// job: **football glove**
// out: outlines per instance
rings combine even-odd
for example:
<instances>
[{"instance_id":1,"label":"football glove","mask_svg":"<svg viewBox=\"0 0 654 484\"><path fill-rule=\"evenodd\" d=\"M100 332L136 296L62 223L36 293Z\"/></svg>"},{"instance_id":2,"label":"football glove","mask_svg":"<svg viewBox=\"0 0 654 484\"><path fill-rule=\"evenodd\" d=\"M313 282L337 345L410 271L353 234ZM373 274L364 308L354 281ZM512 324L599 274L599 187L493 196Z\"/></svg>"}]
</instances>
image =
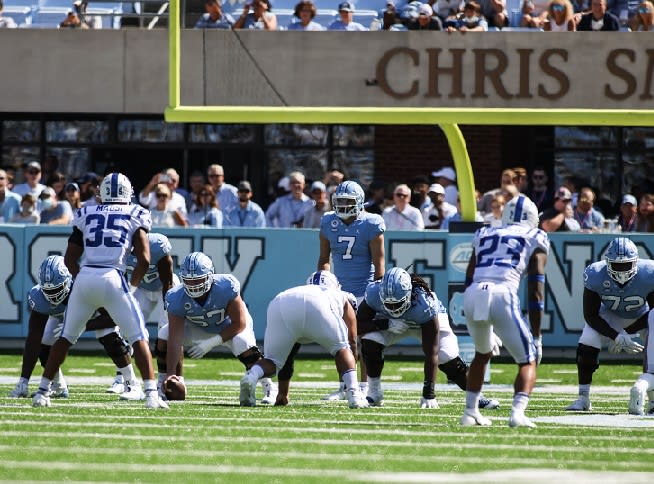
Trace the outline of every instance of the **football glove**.
<instances>
[{"instance_id":1,"label":"football glove","mask_svg":"<svg viewBox=\"0 0 654 484\"><path fill-rule=\"evenodd\" d=\"M55 339L57 339L61 336L63 329L63 321L62 321L53 328L53 335Z\"/></svg>"},{"instance_id":2,"label":"football glove","mask_svg":"<svg viewBox=\"0 0 654 484\"><path fill-rule=\"evenodd\" d=\"M424 409L427 408L433 409L437 409L440 407L439 406L435 398L430 399L422 397L421 396L420 403L420 408Z\"/></svg>"},{"instance_id":3,"label":"football glove","mask_svg":"<svg viewBox=\"0 0 654 484\"><path fill-rule=\"evenodd\" d=\"M389 322L388 331L395 334L400 334L405 332L408 328L408 326L404 321L395 319L390 319Z\"/></svg>"},{"instance_id":4,"label":"football glove","mask_svg":"<svg viewBox=\"0 0 654 484\"><path fill-rule=\"evenodd\" d=\"M534 342L536 353L536 360L537 366L540 365L542 358L543 353L542 342L542 335L534 338Z\"/></svg>"},{"instance_id":5,"label":"football glove","mask_svg":"<svg viewBox=\"0 0 654 484\"><path fill-rule=\"evenodd\" d=\"M194 345L188 351L188 355L192 358L196 359L201 358L213 348L216 346L220 345L223 341L222 337L218 333L218 335L212 337L205 340L199 340L193 341Z\"/></svg>"},{"instance_id":6,"label":"football glove","mask_svg":"<svg viewBox=\"0 0 654 484\"><path fill-rule=\"evenodd\" d=\"M623 331L619 333L614 340L616 344L621 350L631 354L635 354L643 351L643 346L637 342L632 340L630 335Z\"/></svg>"},{"instance_id":7,"label":"football glove","mask_svg":"<svg viewBox=\"0 0 654 484\"><path fill-rule=\"evenodd\" d=\"M499 336L493 332L491 336L492 340L492 346L491 350L492 356L499 356L500 354L500 349L503 345L503 343Z\"/></svg>"}]
</instances>

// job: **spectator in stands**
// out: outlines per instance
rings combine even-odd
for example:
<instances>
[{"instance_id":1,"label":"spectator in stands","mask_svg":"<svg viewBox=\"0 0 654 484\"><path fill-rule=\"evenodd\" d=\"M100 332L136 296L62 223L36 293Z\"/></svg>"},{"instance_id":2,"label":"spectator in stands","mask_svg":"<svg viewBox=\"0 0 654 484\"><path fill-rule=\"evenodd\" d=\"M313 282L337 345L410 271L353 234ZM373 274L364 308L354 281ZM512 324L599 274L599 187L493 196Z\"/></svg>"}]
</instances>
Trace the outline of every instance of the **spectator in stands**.
<instances>
[{"instance_id":1,"label":"spectator in stands","mask_svg":"<svg viewBox=\"0 0 654 484\"><path fill-rule=\"evenodd\" d=\"M546 4L536 4L531 0L524 0L522 6L522 14L520 24L521 27L527 28L542 29L546 20L548 15L547 6Z\"/></svg>"},{"instance_id":2,"label":"spectator in stands","mask_svg":"<svg viewBox=\"0 0 654 484\"><path fill-rule=\"evenodd\" d=\"M492 227L498 227L502 226L502 213L505 203L505 197L501 194L497 194L493 199L490 206L491 211L483 216L484 222L489 224Z\"/></svg>"},{"instance_id":3,"label":"spectator in stands","mask_svg":"<svg viewBox=\"0 0 654 484\"><path fill-rule=\"evenodd\" d=\"M170 202L172 197L172 193L167 183L160 183L156 185L154 192L156 200L156 204L154 208L150 209L153 227L184 227L188 226L188 222L186 218L186 214L182 213L179 208L172 208Z\"/></svg>"},{"instance_id":4,"label":"spectator in stands","mask_svg":"<svg viewBox=\"0 0 654 484\"><path fill-rule=\"evenodd\" d=\"M344 181L345 177L343 173L336 168L332 168L326 172L323 178L323 182L327 189L328 195L331 196L334 192L339 184Z\"/></svg>"},{"instance_id":5,"label":"spectator in stands","mask_svg":"<svg viewBox=\"0 0 654 484\"><path fill-rule=\"evenodd\" d=\"M7 17L3 15L4 6L3 1L4 0L0 0L0 28L17 28L17 24L15 22L11 17Z\"/></svg>"},{"instance_id":6,"label":"spectator in stands","mask_svg":"<svg viewBox=\"0 0 654 484\"><path fill-rule=\"evenodd\" d=\"M627 194L623 196L618 218L618 222L621 232L636 232L636 225L638 211L636 198L633 195Z\"/></svg>"},{"instance_id":7,"label":"spectator in stands","mask_svg":"<svg viewBox=\"0 0 654 484\"><path fill-rule=\"evenodd\" d=\"M479 2L482 15L485 17L489 25L494 27L501 28L509 26L509 16L506 7L506 0L480 0Z\"/></svg>"},{"instance_id":8,"label":"spectator in stands","mask_svg":"<svg viewBox=\"0 0 654 484\"><path fill-rule=\"evenodd\" d=\"M527 169L521 166L516 167L512 168L515 174L513 181L518 190L518 193L522 194L526 194L529 185Z\"/></svg>"},{"instance_id":9,"label":"spectator in stands","mask_svg":"<svg viewBox=\"0 0 654 484\"><path fill-rule=\"evenodd\" d=\"M77 181L80 189L80 197L83 205L97 205L97 196L99 183L103 180L95 172L87 172L82 178Z\"/></svg>"},{"instance_id":10,"label":"spectator in stands","mask_svg":"<svg viewBox=\"0 0 654 484\"><path fill-rule=\"evenodd\" d=\"M6 171L0 168L0 223L7 223L14 215L20 211L21 205L21 197L8 188L8 175Z\"/></svg>"},{"instance_id":11,"label":"spectator in stands","mask_svg":"<svg viewBox=\"0 0 654 484\"><path fill-rule=\"evenodd\" d=\"M386 183L378 180L373 180L368 187L368 198L364 206L366 211L367 212L382 215L385 206L386 190Z\"/></svg>"},{"instance_id":12,"label":"spectator in stands","mask_svg":"<svg viewBox=\"0 0 654 484\"><path fill-rule=\"evenodd\" d=\"M458 31L462 32L475 31L488 31L488 25L487 21L481 13L479 4L476 1L472 0L467 2L466 2L462 13L458 14L455 18L446 20L445 25L448 32Z\"/></svg>"},{"instance_id":13,"label":"spectator in stands","mask_svg":"<svg viewBox=\"0 0 654 484\"><path fill-rule=\"evenodd\" d=\"M539 213L548 208L551 208L553 204L553 195L548 187L548 176L544 168L539 166L533 169L531 179L531 189L526 193L535 204Z\"/></svg>"},{"instance_id":14,"label":"spectator in stands","mask_svg":"<svg viewBox=\"0 0 654 484\"><path fill-rule=\"evenodd\" d=\"M151 179L147 185L143 188L139 194L139 203L151 210L156 207L159 202L155 196L155 190L161 184L167 184L171 196L167 205L169 210L179 211L185 219L187 215L186 202L184 196L176 192L179 185L179 175L174 168L169 168L160 173L156 173Z\"/></svg>"},{"instance_id":15,"label":"spectator in stands","mask_svg":"<svg viewBox=\"0 0 654 484\"><path fill-rule=\"evenodd\" d=\"M311 185L310 194L314 202L313 206L305 211L301 226L303 228L320 228L320 222L323 215L327 212L331 210L326 187L321 181L316 181Z\"/></svg>"},{"instance_id":16,"label":"spectator in stands","mask_svg":"<svg viewBox=\"0 0 654 484\"><path fill-rule=\"evenodd\" d=\"M46 187L39 196L41 224L60 225L67 225L71 223L73 213L70 204L66 201L59 201L55 190L51 187Z\"/></svg>"},{"instance_id":17,"label":"spectator in stands","mask_svg":"<svg viewBox=\"0 0 654 484\"><path fill-rule=\"evenodd\" d=\"M53 188L59 200L65 200L65 196L64 189L67 180L65 174L59 171L55 171L55 172L51 174L47 181L47 185Z\"/></svg>"},{"instance_id":18,"label":"spectator in stands","mask_svg":"<svg viewBox=\"0 0 654 484\"><path fill-rule=\"evenodd\" d=\"M517 187L513 184L509 184L502 187L500 193L504 198L505 203L507 203L512 199L520 194Z\"/></svg>"},{"instance_id":19,"label":"spectator in stands","mask_svg":"<svg viewBox=\"0 0 654 484\"><path fill-rule=\"evenodd\" d=\"M66 200L70 205L73 211L82 207L82 204L80 196L80 189L77 183L72 182L65 185L64 192Z\"/></svg>"},{"instance_id":20,"label":"spectator in stands","mask_svg":"<svg viewBox=\"0 0 654 484\"><path fill-rule=\"evenodd\" d=\"M256 203L251 200L252 196L252 189L251 184L247 181L241 181L238 186L238 204L231 207L228 211L224 212L224 218L223 227L239 227L262 228L266 226L265 215L261 207Z\"/></svg>"},{"instance_id":21,"label":"spectator in stands","mask_svg":"<svg viewBox=\"0 0 654 484\"><path fill-rule=\"evenodd\" d=\"M555 194L553 207L545 210L539 215L539 228L547 232L566 231L571 231L570 225L566 221L566 208L571 204L572 196L571 191L564 187L560 187Z\"/></svg>"},{"instance_id":22,"label":"spectator in stands","mask_svg":"<svg viewBox=\"0 0 654 484\"><path fill-rule=\"evenodd\" d=\"M428 176L420 175L413 178L411 182L412 193L410 201L411 205L417 208L422 212L427 211L433 206L432 200L428 196L428 192L430 185Z\"/></svg>"},{"instance_id":23,"label":"spectator in stands","mask_svg":"<svg viewBox=\"0 0 654 484\"><path fill-rule=\"evenodd\" d=\"M253 0L252 3L246 1L243 12L239 18L234 24L233 29L248 29L274 31L278 29L277 20L276 15L272 11L272 6L270 0Z\"/></svg>"},{"instance_id":24,"label":"spectator in stands","mask_svg":"<svg viewBox=\"0 0 654 484\"><path fill-rule=\"evenodd\" d=\"M394 206L388 207L384 210L382 215L387 230L424 230L424 222L420 210L410 205L409 202L411 195L411 191L407 184L400 184L395 189L393 194L394 198Z\"/></svg>"},{"instance_id":25,"label":"spectator in stands","mask_svg":"<svg viewBox=\"0 0 654 484\"><path fill-rule=\"evenodd\" d=\"M21 197L27 193L32 194L36 200L41 192L46 186L40 183L42 175L40 162L32 161L25 165L24 170L24 174L25 182L14 186L13 191Z\"/></svg>"},{"instance_id":26,"label":"spectator in stands","mask_svg":"<svg viewBox=\"0 0 654 484\"><path fill-rule=\"evenodd\" d=\"M464 0L438 0L432 4L432 8L436 15L440 18L444 26L447 19L452 18L456 18L459 14L463 12L463 8L465 4Z\"/></svg>"},{"instance_id":27,"label":"spectator in stands","mask_svg":"<svg viewBox=\"0 0 654 484\"><path fill-rule=\"evenodd\" d=\"M416 3L408 3L402 7L399 14L399 18L400 22L393 25L388 30L395 31L417 30L417 28L419 13L418 7Z\"/></svg>"},{"instance_id":28,"label":"spectator in stands","mask_svg":"<svg viewBox=\"0 0 654 484\"><path fill-rule=\"evenodd\" d=\"M570 231L580 231L581 227L578 221L574 217L574 210L571 204L566 204L564 213L565 215L565 223Z\"/></svg>"},{"instance_id":29,"label":"spectator in stands","mask_svg":"<svg viewBox=\"0 0 654 484\"><path fill-rule=\"evenodd\" d=\"M224 168L218 164L211 164L207 170L207 177L215 192L218 206L224 213L233 207L237 205L239 200L236 187L225 182Z\"/></svg>"},{"instance_id":30,"label":"spectator in stands","mask_svg":"<svg viewBox=\"0 0 654 484\"><path fill-rule=\"evenodd\" d=\"M328 26L328 30L362 31L366 31L369 29L357 22L352 21L355 9L354 4L348 1L343 1L338 6L339 19L335 20Z\"/></svg>"},{"instance_id":31,"label":"spectator in stands","mask_svg":"<svg viewBox=\"0 0 654 484\"><path fill-rule=\"evenodd\" d=\"M300 21L293 22L287 26L287 30L318 31L322 31L326 29L323 26L313 20L317 13L317 9L312 0L302 0L296 4L294 10L294 16Z\"/></svg>"},{"instance_id":32,"label":"spectator in stands","mask_svg":"<svg viewBox=\"0 0 654 484\"><path fill-rule=\"evenodd\" d=\"M22 196L21 203L21 208L19 212L15 213L9 221L11 223L34 224L40 224L40 216L36 206L37 198L31 193L27 193Z\"/></svg>"},{"instance_id":33,"label":"spectator in stands","mask_svg":"<svg viewBox=\"0 0 654 484\"><path fill-rule=\"evenodd\" d=\"M431 184L428 190L428 196L432 202L432 206L422 212L425 229L440 229L444 221L457 213L457 207L445 202L445 191L443 186L439 184Z\"/></svg>"},{"instance_id":34,"label":"spectator in stands","mask_svg":"<svg viewBox=\"0 0 654 484\"><path fill-rule=\"evenodd\" d=\"M189 191L185 197L184 196L185 200L187 211L190 212L192 208L194 202L197 196L204 187L206 183L204 174L196 169L190 174L189 179Z\"/></svg>"},{"instance_id":35,"label":"spectator in stands","mask_svg":"<svg viewBox=\"0 0 654 484\"><path fill-rule=\"evenodd\" d=\"M98 15L91 15L87 14L88 0L75 0L73 3L73 9L79 18L83 28L90 29L102 29L102 18Z\"/></svg>"},{"instance_id":36,"label":"spectator in stands","mask_svg":"<svg viewBox=\"0 0 654 484\"><path fill-rule=\"evenodd\" d=\"M441 31L443 30L443 26L442 22L439 17L434 15L432 7L428 4L424 3L418 7L418 12L419 14L417 23L409 30L424 30Z\"/></svg>"},{"instance_id":37,"label":"spectator in stands","mask_svg":"<svg viewBox=\"0 0 654 484\"><path fill-rule=\"evenodd\" d=\"M445 218L445 219L441 224L441 229L446 230L450 230L450 222L458 222L463 221L463 218L461 208L461 204L460 197L457 198L456 206L457 212L453 215L449 217ZM475 211L475 217L474 222L483 222L483 217L479 211Z\"/></svg>"},{"instance_id":38,"label":"spectator in stands","mask_svg":"<svg viewBox=\"0 0 654 484\"><path fill-rule=\"evenodd\" d=\"M636 232L654 232L654 195L647 193L641 196L638 206L638 213L636 223Z\"/></svg>"},{"instance_id":39,"label":"spectator in stands","mask_svg":"<svg viewBox=\"0 0 654 484\"><path fill-rule=\"evenodd\" d=\"M394 0L387 0L385 9L382 12L382 30L388 30L394 25L400 22L399 16L395 5Z\"/></svg>"},{"instance_id":40,"label":"spectator in stands","mask_svg":"<svg viewBox=\"0 0 654 484\"><path fill-rule=\"evenodd\" d=\"M577 31L619 31L620 26L618 17L608 11L607 8L606 0L591 0L591 12L582 15L577 25Z\"/></svg>"},{"instance_id":41,"label":"spectator in stands","mask_svg":"<svg viewBox=\"0 0 654 484\"><path fill-rule=\"evenodd\" d=\"M581 229L595 232L599 232L604 226L604 215L596 209L594 207L596 196L593 190L588 187L583 187L580 191L577 205L574 211L574 217L580 225Z\"/></svg>"},{"instance_id":42,"label":"spectator in stands","mask_svg":"<svg viewBox=\"0 0 654 484\"><path fill-rule=\"evenodd\" d=\"M550 0L547 8L548 16L543 26L544 31L558 32L567 31L576 31L576 24L574 20L574 14L573 7L569 0Z\"/></svg>"},{"instance_id":43,"label":"spectator in stands","mask_svg":"<svg viewBox=\"0 0 654 484\"><path fill-rule=\"evenodd\" d=\"M477 208L483 216L492 212L491 205L494 199L498 195L503 194L503 189L508 186L513 186L516 175L513 169L504 169L501 174L500 186L494 189L485 192L481 199L477 204ZM505 202L509 200L505 200Z\"/></svg>"},{"instance_id":44,"label":"spectator in stands","mask_svg":"<svg viewBox=\"0 0 654 484\"><path fill-rule=\"evenodd\" d=\"M590 12L590 4L589 0L570 0L572 5L575 16L575 22L577 23L580 18L582 13Z\"/></svg>"},{"instance_id":45,"label":"spectator in stands","mask_svg":"<svg viewBox=\"0 0 654 484\"><path fill-rule=\"evenodd\" d=\"M65 18L59 25L60 28L81 29L89 29L89 27L86 23L82 21L78 13L74 10L69 10Z\"/></svg>"},{"instance_id":46,"label":"spectator in stands","mask_svg":"<svg viewBox=\"0 0 654 484\"><path fill-rule=\"evenodd\" d=\"M654 2L650 0L644 0L637 6L636 13L632 18L630 24L631 31L645 31L650 32L654 31Z\"/></svg>"},{"instance_id":47,"label":"spectator in stands","mask_svg":"<svg viewBox=\"0 0 654 484\"><path fill-rule=\"evenodd\" d=\"M191 210L188 214L188 221L190 226L195 227L205 227L222 228L224 223L224 216L220 209L218 208L215 195L213 188L210 184L206 184L195 196L195 199Z\"/></svg>"},{"instance_id":48,"label":"spectator in stands","mask_svg":"<svg viewBox=\"0 0 654 484\"><path fill-rule=\"evenodd\" d=\"M218 29L231 30L235 22L231 15L222 11L222 4L221 0L205 0L204 7L206 12L199 18L194 27L197 29Z\"/></svg>"},{"instance_id":49,"label":"spectator in stands","mask_svg":"<svg viewBox=\"0 0 654 484\"><path fill-rule=\"evenodd\" d=\"M305 182L305 176L301 173L296 171L289 174L289 181L291 192L287 195L277 198L268 208L266 212L266 227L288 228L301 226L302 217L306 210L313 206L313 202L308 196L304 194Z\"/></svg>"},{"instance_id":50,"label":"spectator in stands","mask_svg":"<svg viewBox=\"0 0 654 484\"><path fill-rule=\"evenodd\" d=\"M443 186L445 191L445 201L452 205L456 204L458 197L458 190L456 184L456 174L453 168L449 167L445 167L437 171L431 173L435 180L435 182Z\"/></svg>"}]
</instances>

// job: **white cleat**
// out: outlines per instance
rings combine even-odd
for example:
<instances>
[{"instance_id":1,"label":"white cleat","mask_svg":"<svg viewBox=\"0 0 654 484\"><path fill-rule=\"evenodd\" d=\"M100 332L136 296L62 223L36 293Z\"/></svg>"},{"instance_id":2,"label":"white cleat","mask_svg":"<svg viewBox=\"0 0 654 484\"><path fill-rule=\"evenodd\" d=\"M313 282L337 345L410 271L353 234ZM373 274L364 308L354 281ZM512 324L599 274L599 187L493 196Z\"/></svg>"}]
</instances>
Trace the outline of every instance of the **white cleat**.
<instances>
[{"instance_id":1,"label":"white cleat","mask_svg":"<svg viewBox=\"0 0 654 484\"><path fill-rule=\"evenodd\" d=\"M511 413L509 420L508 426L513 428L516 427L523 427L534 428L537 426L522 412L515 412L515 411Z\"/></svg>"},{"instance_id":2,"label":"white cleat","mask_svg":"<svg viewBox=\"0 0 654 484\"><path fill-rule=\"evenodd\" d=\"M32 402L32 406L35 407L50 407L51 405L50 397L42 393L38 392L33 396Z\"/></svg>"},{"instance_id":3,"label":"white cleat","mask_svg":"<svg viewBox=\"0 0 654 484\"><path fill-rule=\"evenodd\" d=\"M384 394L383 390L374 391L370 387L367 394L366 399L371 407L380 407L384 405Z\"/></svg>"},{"instance_id":4,"label":"white cleat","mask_svg":"<svg viewBox=\"0 0 654 484\"><path fill-rule=\"evenodd\" d=\"M137 401L145 399L145 395L139 382L125 382L125 391L118 397L122 400Z\"/></svg>"},{"instance_id":5,"label":"white cleat","mask_svg":"<svg viewBox=\"0 0 654 484\"><path fill-rule=\"evenodd\" d=\"M359 389L351 389L347 391L348 403L349 408L353 409L368 408L369 404L367 400L363 395Z\"/></svg>"},{"instance_id":6,"label":"white cleat","mask_svg":"<svg viewBox=\"0 0 654 484\"><path fill-rule=\"evenodd\" d=\"M158 391L149 391L147 396L145 398L145 408L150 409L159 409L157 408L165 409L169 409L169 406L166 401L162 400L159 396Z\"/></svg>"},{"instance_id":7,"label":"white cleat","mask_svg":"<svg viewBox=\"0 0 654 484\"><path fill-rule=\"evenodd\" d=\"M630 398L629 402L628 409L629 414L634 415L645 415L645 403L647 396L646 391L637 386L633 386L630 391Z\"/></svg>"},{"instance_id":8,"label":"white cleat","mask_svg":"<svg viewBox=\"0 0 654 484\"><path fill-rule=\"evenodd\" d=\"M111 393L119 395L125 392L126 390L126 386L125 384L122 376L119 377L117 376L111 386L106 389L106 393Z\"/></svg>"},{"instance_id":9,"label":"white cleat","mask_svg":"<svg viewBox=\"0 0 654 484\"><path fill-rule=\"evenodd\" d=\"M69 393L66 381L64 377L63 373L61 369L59 369L53 380L51 387L51 391L49 396L52 398L69 398Z\"/></svg>"},{"instance_id":10,"label":"white cleat","mask_svg":"<svg viewBox=\"0 0 654 484\"><path fill-rule=\"evenodd\" d=\"M500 404L498 400L492 399L487 398L483 396L480 396L478 407L479 409L492 410L499 408Z\"/></svg>"},{"instance_id":11,"label":"white cleat","mask_svg":"<svg viewBox=\"0 0 654 484\"><path fill-rule=\"evenodd\" d=\"M240 406L252 407L256 406L256 394L255 396L257 382L248 372L240 379L240 398L239 396Z\"/></svg>"},{"instance_id":12,"label":"white cleat","mask_svg":"<svg viewBox=\"0 0 654 484\"><path fill-rule=\"evenodd\" d=\"M492 426L492 421L482 415L478 410L474 409L468 409L466 408L463 415L460 420L460 426Z\"/></svg>"},{"instance_id":13,"label":"white cleat","mask_svg":"<svg viewBox=\"0 0 654 484\"><path fill-rule=\"evenodd\" d=\"M264 405L274 405L276 401L278 390L277 385L269 378L261 378L261 383L263 390L263 396L260 403Z\"/></svg>"},{"instance_id":14,"label":"white cleat","mask_svg":"<svg viewBox=\"0 0 654 484\"><path fill-rule=\"evenodd\" d=\"M27 398L29 393L28 386L28 382L20 380L16 385L14 389L7 395L11 398Z\"/></svg>"},{"instance_id":15,"label":"white cleat","mask_svg":"<svg viewBox=\"0 0 654 484\"><path fill-rule=\"evenodd\" d=\"M341 383L338 390L322 397L322 400L329 401L347 400L347 394L344 383Z\"/></svg>"},{"instance_id":16,"label":"white cleat","mask_svg":"<svg viewBox=\"0 0 654 484\"><path fill-rule=\"evenodd\" d=\"M592 405L589 399L589 397L585 396L581 396L566 408L567 411L588 411L592 409Z\"/></svg>"}]
</instances>

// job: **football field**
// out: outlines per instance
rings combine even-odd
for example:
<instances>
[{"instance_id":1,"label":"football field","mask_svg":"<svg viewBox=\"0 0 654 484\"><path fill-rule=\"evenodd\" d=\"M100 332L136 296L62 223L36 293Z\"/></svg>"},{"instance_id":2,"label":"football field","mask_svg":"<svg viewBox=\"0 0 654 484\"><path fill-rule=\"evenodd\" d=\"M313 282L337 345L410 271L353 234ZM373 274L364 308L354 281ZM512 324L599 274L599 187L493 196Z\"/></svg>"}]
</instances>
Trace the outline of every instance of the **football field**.
<instances>
[{"instance_id":1,"label":"football field","mask_svg":"<svg viewBox=\"0 0 654 484\"><path fill-rule=\"evenodd\" d=\"M125 402L104 391L113 381L113 368L107 357L72 353L63 367L69 381L70 399L52 401L52 408L32 409L31 400L6 398L18 378L21 356L17 354L0 355L0 481L139 482L339 482L507 482L519 480L531 483L574 482L651 482L654 477L654 416L639 417L627 415L629 388L640 372L639 364L603 364L597 372L592 395L593 411L577 415L563 410L576 396L576 370L574 364L543 364L539 370L539 382L526 412L539 427L514 429L507 427L515 368L513 364L492 362L492 383L485 387L485 394L501 401L500 409L481 412L492 419L493 427L459 427L465 394L440 376L436 391L440 409L419 409L422 374L422 361L389 356L384 370L385 406L351 411L345 401L327 402L320 397L334 390L336 374L332 360L299 355L288 407L259 406L245 409L238 406L238 381L244 370L236 359L221 356L185 362L188 393L185 402L172 402L170 411L146 410L141 402ZM42 370L38 366L29 388L35 390Z\"/></svg>"}]
</instances>

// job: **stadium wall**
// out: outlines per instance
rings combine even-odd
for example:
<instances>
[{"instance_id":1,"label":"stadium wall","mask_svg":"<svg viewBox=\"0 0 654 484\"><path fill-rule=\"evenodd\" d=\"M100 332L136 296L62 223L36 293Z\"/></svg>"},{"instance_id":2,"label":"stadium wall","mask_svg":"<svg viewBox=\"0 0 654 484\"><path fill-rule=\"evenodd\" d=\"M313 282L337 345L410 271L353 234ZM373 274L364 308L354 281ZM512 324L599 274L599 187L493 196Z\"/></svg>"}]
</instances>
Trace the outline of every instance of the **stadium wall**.
<instances>
[{"instance_id":1,"label":"stadium wall","mask_svg":"<svg viewBox=\"0 0 654 484\"><path fill-rule=\"evenodd\" d=\"M161 229L171 240L176 271L186 254L199 249L212 257L217 272L230 272L240 281L242 295L253 317L257 339L263 339L267 305L278 292L305 282L308 275L315 270L319 249L318 231L309 229ZM579 233L559 234L550 234L552 248L546 269L545 315L543 321L544 344L548 347L566 348L575 347L584 322L581 303L583 291L583 273L585 266L601 257L613 234L588 235ZM27 335L29 314L27 295L30 288L36 283L39 264L48 255L64 253L71 228L15 225L0 225L0 301L0 338L21 338ZM462 296L465 270L471 251L471 234L451 234L440 231L408 232L389 231L385 236L387 267L412 265L414 270L428 280L440 298L448 307L453 327L460 334L466 333L462 309ZM651 258L654 236L646 234L634 234L630 237L639 247L641 257ZM149 322L150 332L155 336L157 322ZM84 335L92 340L93 334Z\"/></svg>"}]
</instances>

